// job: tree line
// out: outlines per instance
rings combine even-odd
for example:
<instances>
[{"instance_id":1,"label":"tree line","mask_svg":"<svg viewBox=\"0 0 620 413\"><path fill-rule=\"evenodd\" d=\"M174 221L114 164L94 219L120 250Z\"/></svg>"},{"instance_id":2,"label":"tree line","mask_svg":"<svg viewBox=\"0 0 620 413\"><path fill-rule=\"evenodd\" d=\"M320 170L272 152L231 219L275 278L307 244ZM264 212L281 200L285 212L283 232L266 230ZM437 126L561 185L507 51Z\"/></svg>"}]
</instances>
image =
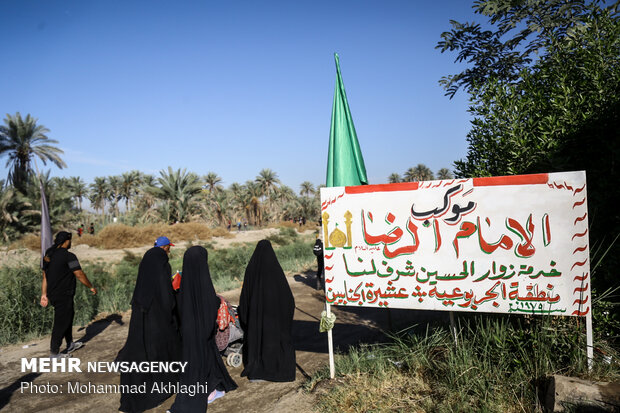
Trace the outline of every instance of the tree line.
<instances>
[{"instance_id":1,"label":"tree line","mask_svg":"<svg viewBox=\"0 0 620 413\"><path fill-rule=\"evenodd\" d=\"M226 226L241 221L255 227L302 217L315 222L319 217L319 187L308 181L301 182L299 192L281 183L276 172L268 168L261 170L255 178L244 183L233 183L226 189L222 184L223 180L215 171L202 175L182 169L163 168L157 176L134 170L119 175L95 177L90 184L79 177L51 177L49 169L40 173L37 160L45 166L49 162L60 168L67 167L61 156L64 152L55 145L59 142L48 137L49 130L30 115L23 117L17 112L14 116L7 114L0 129L0 155L8 158L9 173L6 180L0 180L0 231L5 242L18 238L24 234L39 231L42 187L47 199L52 226L69 228L93 220L103 223L114 217L126 224L136 225L160 222L202 222L211 226ZM405 180L426 180L434 178L426 173L427 167L421 164L405 173ZM83 208L87 201L91 209ZM408 173L415 169L419 174Z\"/></svg>"}]
</instances>

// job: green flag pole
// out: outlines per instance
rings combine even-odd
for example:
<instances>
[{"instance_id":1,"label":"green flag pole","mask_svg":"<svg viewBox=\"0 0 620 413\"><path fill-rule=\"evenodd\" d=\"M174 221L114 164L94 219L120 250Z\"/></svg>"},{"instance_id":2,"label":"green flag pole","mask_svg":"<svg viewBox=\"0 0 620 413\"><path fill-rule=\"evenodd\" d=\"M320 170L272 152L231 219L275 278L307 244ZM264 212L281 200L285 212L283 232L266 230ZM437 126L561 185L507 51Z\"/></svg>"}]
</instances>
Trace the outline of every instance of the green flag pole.
<instances>
[{"instance_id":1,"label":"green flag pole","mask_svg":"<svg viewBox=\"0 0 620 413\"><path fill-rule=\"evenodd\" d=\"M349 106L340 69L338 55L334 53L337 73L337 77L332 110L328 157L326 187L341 186L354 186L368 183L365 166Z\"/></svg>"},{"instance_id":2,"label":"green flag pole","mask_svg":"<svg viewBox=\"0 0 620 413\"><path fill-rule=\"evenodd\" d=\"M365 166L346 95L339 64L339 55L334 53L337 75L332 111L328 155L326 183L326 187L341 186L351 186L368 184ZM328 345L330 377L335 379L335 370L332 328L327 330L328 336ZM332 319L331 305L326 302L325 318ZM326 239L328 234L324 233L322 238Z\"/></svg>"}]
</instances>

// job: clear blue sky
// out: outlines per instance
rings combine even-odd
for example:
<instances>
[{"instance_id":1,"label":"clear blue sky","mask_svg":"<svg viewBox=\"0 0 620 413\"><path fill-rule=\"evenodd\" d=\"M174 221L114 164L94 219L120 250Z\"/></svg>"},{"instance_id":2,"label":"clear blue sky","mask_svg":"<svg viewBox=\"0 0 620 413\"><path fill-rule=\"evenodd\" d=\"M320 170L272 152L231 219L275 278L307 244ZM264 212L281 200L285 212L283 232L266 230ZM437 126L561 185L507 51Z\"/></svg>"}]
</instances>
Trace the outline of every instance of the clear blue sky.
<instances>
[{"instance_id":1,"label":"clear blue sky","mask_svg":"<svg viewBox=\"0 0 620 413\"><path fill-rule=\"evenodd\" d=\"M30 113L51 130L49 137L59 141L68 169L51 168L53 176L80 176L90 184L95 176L109 176L135 169L154 174L167 167L184 168L202 175L212 170L222 177L225 186L255 178L262 168L272 168L283 182L298 192L300 182L307 180L317 185L325 182L330 120L336 75L333 53L338 52L345 87L365 161L370 183L384 183L392 172L403 174L407 168L423 162L435 172L466 155L466 134L470 127L466 93L460 93L450 101L437 81L443 76L459 72L454 55L434 49L441 32L450 29L449 20L474 21L472 1L460 0L426 2L412 1L159 1L106 1L0 0L3 61L0 67L0 114ZM1 158L1 175L6 177L5 158Z\"/></svg>"}]
</instances>

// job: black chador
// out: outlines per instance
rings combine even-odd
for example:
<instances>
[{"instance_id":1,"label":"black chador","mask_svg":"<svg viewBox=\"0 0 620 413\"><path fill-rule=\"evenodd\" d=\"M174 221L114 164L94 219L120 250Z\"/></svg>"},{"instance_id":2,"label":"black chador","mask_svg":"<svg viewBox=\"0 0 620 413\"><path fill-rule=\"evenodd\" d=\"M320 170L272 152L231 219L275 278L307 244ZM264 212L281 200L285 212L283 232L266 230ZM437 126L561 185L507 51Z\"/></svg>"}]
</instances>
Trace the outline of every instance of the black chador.
<instances>
[{"instance_id":1,"label":"black chador","mask_svg":"<svg viewBox=\"0 0 620 413\"><path fill-rule=\"evenodd\" d=\"M295 381L295 351L293 347L291 334L295 305L294 299L288 283L270 242L262 239L258 244L246 269L238 310L241 325L244 331L243 350L244 369L241 375L253 380L263 380L279 382Z\"/></svg>"},{"instance_id":2,"label":"black chador","mask_svg":"<svg viewBox=\"0 0 620 413\"><path fill-rule=\"evenodd\" d=\"M171 282L171 271L166 251L159 247L154 247L146 252L139 266L138 275L132 301L132 312L127 340L117 357L117 361L127 361L131 362L150 361L165 362L181 360L181 344L178 323L178 315L175 298ZM156 407L172 395L172 393L147 392L146 394L121 394L121 401L120 410L124 412L139 412ZM177 383L178 379L178 373L122 373L120 381L122 385L141 385L146 384L146 389L151 389L154 382Z\"/></svg>"},{"instance_id":3,"label":"black chador","mask_svg":"<svg viewBox=\"0 0 620 413\"><path fill-rule=\"evenodd\" d=\"M207 408L208 395L215 390L228 392L237 388L236 384L229 375L215 343L215 336L217 329L216 319L220 301L214 289L209 270L207 250L200 246L193 246L185 252L183 260L183 268L179 295L178 299L181 317L182 347L183 361L187 362L185 370L181 375L180 380L181 385L191 385L207 382L208 392L200 392L192 396L185 393L178 394L175 401L170 410L174 413L182 413L205 412Z\"/></svg>"}]
</instances>

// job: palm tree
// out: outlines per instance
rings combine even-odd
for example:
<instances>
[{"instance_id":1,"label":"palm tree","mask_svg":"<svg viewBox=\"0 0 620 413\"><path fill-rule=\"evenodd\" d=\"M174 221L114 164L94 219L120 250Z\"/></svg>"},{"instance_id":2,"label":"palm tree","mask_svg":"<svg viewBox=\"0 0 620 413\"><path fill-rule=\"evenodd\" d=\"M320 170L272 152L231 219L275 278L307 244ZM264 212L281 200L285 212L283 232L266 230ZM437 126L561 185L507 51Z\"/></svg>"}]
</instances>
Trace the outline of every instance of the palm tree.
<instances>
[{"instance_id":1,"label":"palm tree","mask_svg":"<svg viewBox=\"0 0 620 413\"><path fill-rule=\"evenodd\" d=\"M230 205L230 197L227 191L219 190L221 191L215 192L207 197L207 204L203 207L206 213L212 213L213 218L217 225L222 226L226 226L225 217L227 209L229 209Z\"/></svg>"},{"instance_id":2,"label":"palm tree","mask_svg":"<svg viewBox=\"0 0 620 413\"><path fill-rule=\"evenodd\" d=\"M320 203L318 199L314 198L299 198L300 210L300 215L305 218L314 220L318 219L320 208Z\"/></svg>"},{"instance_id":3,"label":"palm tree","mask_svg":"<svg viewBox=\"0 0 620 413\"><path fill-rule=\"evenodd\" d=\"M432 171L426 165L422 164L418 164L415 169L420 181L430 181L434 179L434 175Z\"/></svg>"},{"instance_id":4,"label":"palm tree","mask_svg":"<svg viewBox=\"0 0 620 413\"><path fill-rule=\"evenodd\" d=\"M105 177L95 177L93 182L90 186L90 194L89 199L92 205L95 209L95 211L101 210L103 216L105 212L105 202L108 197L108 192L109 192L107 180Z\"/></svg>"},{"instance_id":5,"label":"palm tree","mask_svg":"<svg viewBox=\"0 0 620 413\"><path fill-rule=\"evenodd\" d=\"M208 190L210 194L214 192L222 191L222 187L221 183L223 182L221 177L220 177L214 172L209 172L208 174L204 176L205 185Z\"/></svg>"},{"instance_id":6,"label":"palm tree","mask_svg":"<svg viewBox=\"0 0 620 413\"><path fill-rule=\"evenodd\" d=\"M307 181L303 181L305 182L302 182L300 186L301 186L300 195L308 197L310 194L314 194L315 192L314 186L311 182Z\"/></svg>"},{"instance_id":7,"label":"palm tree","mask_svg":"<svg viewBox=\"0 0 620 413\"><path fill-rule=\"evenodd\" d=\"M442 180L452 179L455 177L454 176L450 170L446 168L442 168L438 171L437 175L437 179Z\"/></svg>"},{"instance_id":8,"label":"palm tree","mask_svg":"<svg viewBox=\"0 0 620 413\"><path fill-rule=\"evenodd\" d=\"M142 217L153 212L152 208L154 207L156 200L153 194L153 190L155 187L155 179L153 175L147 174L143 174L142 172L138 172L138 177L139 177L135 191L134 210L139 210L138 214Z\"/></svg>"},{"instance_id":9,"label":"palm tree","mask_svg":"<svg viewBox=\"0 0 620 413\"><path fill-rule=\"evenodd\" d=\"M289 187L285 185L281 185L274 199L275 205L273 208L273 217L278 220L286 220L291 218L295 216L299 216L299 214L291 214L291 210L292 211L297 208L299 201L297 196L295 192Z\"/></svg>"},{"instance_id":10,"label":"palm tree","mask_svg":"<svg viewBox=\"0 0 620 413\"><path fill-rule=\"evenodd\" d=\"M425 164L419 164L415 167L409 168L405 173L403 181L407 182L424 181L429 181L434 179L434 176L431 170Z\"/></svg>"},{"instance_id":11,"label":"palm tree","mask_svg":"<svg viewBox=\"0 0 620 413\"><path fill-rule=\"evenodd\" d=\"M108 196L107 198L110 203L110 208L114 216L118 217L119 213L118 203L122 198L122 178L119 176L109 176L108 179Z\"/></svg>"},{"instance_id":12,"label":"palm tree","mask_svg":"<svg viewBox=\"0 0 620 413\"><path fill-rule=\"evenodd\" d=\"M65 152L53 145L59 142L49 138L45 135L50 131L44 125L37 125L38 119L31 117L29 113L24 120L18 111L14 117L8 114L4 120L5 126L0 126L0 155L7 153L9 158L6 164L10 169L8 176L8 182L12 183L17 190L24 191L29 177L32 173L31 163L34 157L38 157L45 165L49 161L62 169L67 166L59 155Z\"/></svg>"},{"instance_id":13,"label":"palm tree","mask_svg":"<svg viewBox=\"0 0 620 413\"><path fill-rule=\"evenodd\" d=\"M4 180L0 180L0 234L5 242L8 242L11 238L22 235L25 230L27 230L24 218L34 215L40 214L40 211L35 209L32 205L20 192L9 186L5 186Z\"/></svg>"},{"instance_id":14,"label":"palm tree","mask_svg":"<svg viewBox=\"0 0 620 413\"><path fill-rule=\"evenodd\" d=\"M145 174L139 171L140 175L140 182L142 186L155 186L156 180L154 176L150 174Z\"/></svg>"},{"instance_id":15,"label":"palm tree","mask_svg":"<svg viewBox=\"0 0 620 413\"><path fill-rule=\"evenodd\" d=\"M244 194L242 198L248 221L253 225L262 225L263 215L260 198L263 193L263 189L259 183L248 180L244 186L245 188Z\"/></svg>"},{"instance_id":16,"label":"palm tree","mask_svg":"<svg viewBox=\"0 0 620 413\"><path fill-rule=\"evenodd\" d=\"M272 192L277 191L277 185L281 183L275 172L268 168L267 168L260 171L258 176L256 178L255 182L259 185L261 197L267 198L267 209L271 211L272 205L271 198Z\"/></svg>"},{"instance_id":17,"label":"palm tree","mask_svg":"<svg viewBox=\"0 0 620 413\"><path fill-rule=\"evenodd\" d=\"M41 204L41 186L46 195L50 219L53 228L60 223L64 225L75 219L75 212L74 208L75 204L73 195L70 188L70 179L63 177L50 177L51 170L47 170L40 173L36 178L32 173L25 189L24 195L30 204L40 206ZM27 225L38 227L37 219L33 219L29 221L24 219ZM40 216L40 212L36 213Z\"/></svg>"},{"instance_id":18,"label":"palm tree","mask_svg":"<svg viewBox=\"0 0 620 413\"><path fill-rule=\"evenodd\" d=\"M69 177L69 188L73 197L75 198L79 210L82 211L82 199L87 196L88 189L86 183L79 177Z\"/></svg>"},{"instance_id":19,"label":"palm tree","mask_svg":"<svg viewBox=\"0 0 620 413\"><path fill-rule=\"evenodd\" d=\"M397 183L401 182L401 178L399 174L397 173L392 173L388 178L388 182L391 183Z\"/></svg>"},{"instance_id":20,"label":"palm tree","mask_svg":"<svg viewBox=\"0 0 620 413\"><path fill-rule=\"evenodd\" d=\"M167 171L161 170L160 176L157 180L160 185L152 190L154 195L163 201L167 206L167 220L172 223L175 222L187 222L196 208L198 194L202 191L202 186L199 177L195 174L190 172L186 172L186 169L179 169L175 171L169 166Z\"/></svg>"},{"instance_id":21,"label":"palm tree","mask_svg":"<svg viewBox=\"0 0 620 413\"><path fill-rule=\"evenodd\" d=\"M133 171L123 173L120 179L120 192L119 194L120 198L125 200L126 211L129 211L130 207L131 201L137 193L138 191L137 189L141 181L140 172L135 170Z\"/></svg>"},{"instance_id":22,"label":"palm tree","mask_svg":"<svg viewBox=\"0 0 620 413\"><path fill-rule=\"evenodd\" d=\"M407 170L404 174L402 181L405 182L413 182L418 180L416 174L415 168L412 167L408 169Z\"/></svg>"},{"instance_id":23,"label":"palm tree","mask_svg":"<svg viewBox=\"0 0 620 413\"><path fill-rule=\"evenodd\" d=\"M277 184L280 184L280 180L278 179L277 174L270 169L267 168L260 171L258 176L257 176L255 181L260 185L262 196L268 196L271 192L275 190Z\"/></svg>"}]
</instances>

